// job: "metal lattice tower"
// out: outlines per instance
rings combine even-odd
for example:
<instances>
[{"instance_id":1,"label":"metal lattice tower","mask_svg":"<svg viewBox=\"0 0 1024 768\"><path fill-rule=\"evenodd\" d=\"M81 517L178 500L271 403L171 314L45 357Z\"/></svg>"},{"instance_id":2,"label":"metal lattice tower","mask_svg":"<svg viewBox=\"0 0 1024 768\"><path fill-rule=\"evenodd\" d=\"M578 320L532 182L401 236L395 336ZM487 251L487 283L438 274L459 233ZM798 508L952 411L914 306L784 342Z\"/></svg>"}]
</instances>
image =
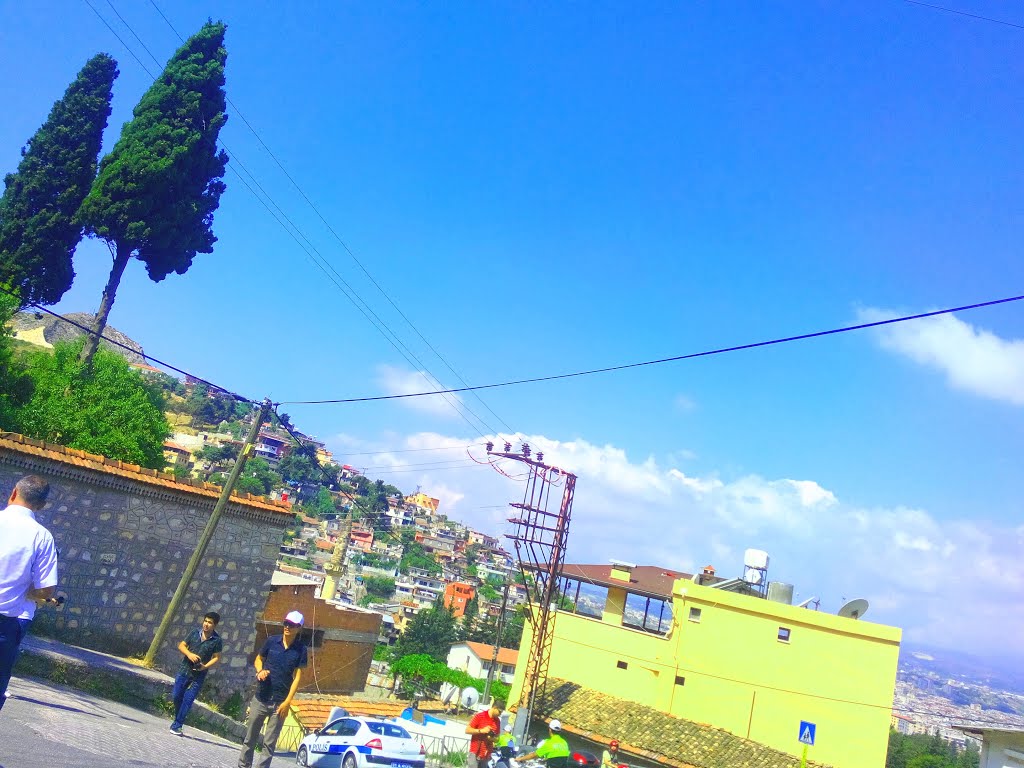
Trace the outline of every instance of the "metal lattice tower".
<instances>
[{"instance_id":1,"label":"metal lattice tower","mask_svg":"<svg viewBox=\"0 0 1024 768\"><path fill-rule=\"evenodd\" d=\"M544 463L542 452L532 459L529 445L524 443L520 453L512 453L510 444L506 443L504 451L496 452L488 444L488 455L495 459L502 458L524 463L529 469L522 503L509 503L515 513L508 521L514 524L514 532L506 535L514 543L523 580L526 586L533 634L524 681L518 704L533 713L537 704L544 705L548 668L553 637L554 611L552 607L558 599L558 582L564 561L576 480L575 475ZM560 502L556 493L552 502L552 489L562 489Z\"/></svg>"}]
</instances>

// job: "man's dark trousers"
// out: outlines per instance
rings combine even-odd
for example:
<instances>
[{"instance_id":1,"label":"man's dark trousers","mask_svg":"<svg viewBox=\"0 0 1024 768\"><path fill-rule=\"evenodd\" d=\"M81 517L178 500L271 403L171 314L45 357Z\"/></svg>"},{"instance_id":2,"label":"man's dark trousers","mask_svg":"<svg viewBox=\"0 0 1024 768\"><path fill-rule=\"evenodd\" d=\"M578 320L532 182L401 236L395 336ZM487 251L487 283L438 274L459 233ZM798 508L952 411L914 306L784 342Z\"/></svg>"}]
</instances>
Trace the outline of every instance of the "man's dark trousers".
<instances>
[{"instance_id":1,"label":"man's dark trousers","mask_svg":"<svg viewBox=\"0 0 1024 768\"><path fill-rule=\"evenodd\" d=\"M0 614L0 710L6 701L6 692L21 642L31 623L31 619L20 619L10 617Z\"/></svg>"}]
</instances>

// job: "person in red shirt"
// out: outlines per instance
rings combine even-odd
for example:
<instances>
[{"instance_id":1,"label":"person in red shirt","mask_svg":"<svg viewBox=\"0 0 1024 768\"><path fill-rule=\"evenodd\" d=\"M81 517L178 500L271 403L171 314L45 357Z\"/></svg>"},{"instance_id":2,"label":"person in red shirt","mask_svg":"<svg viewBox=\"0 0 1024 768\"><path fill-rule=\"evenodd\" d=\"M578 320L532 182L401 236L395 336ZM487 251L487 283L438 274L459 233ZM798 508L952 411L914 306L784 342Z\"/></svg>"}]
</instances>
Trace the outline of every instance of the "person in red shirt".
<instances>
[{"instance_id":1,"label":"person in red shirt","mask_svg":"<svg viewBox=\"0 0 1024 768\"><path fill-rule=\"evenodd\" d=\"M483 768L486 764L493 751L494 740L501 730L500 717L504 709L504 701L494 699L488 710L484 710L474 715L466 729L466 733L471 735L468 759L468 768Z\"/></svg>"}]
</instances>

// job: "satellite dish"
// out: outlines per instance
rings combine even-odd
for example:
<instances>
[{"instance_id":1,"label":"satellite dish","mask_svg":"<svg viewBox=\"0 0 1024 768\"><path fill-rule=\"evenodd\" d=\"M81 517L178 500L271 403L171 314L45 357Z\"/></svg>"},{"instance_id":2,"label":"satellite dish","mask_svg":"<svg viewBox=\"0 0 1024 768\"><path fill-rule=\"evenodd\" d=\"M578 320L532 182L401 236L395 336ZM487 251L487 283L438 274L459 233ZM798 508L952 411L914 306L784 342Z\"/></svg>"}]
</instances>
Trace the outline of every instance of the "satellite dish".
<instances>
[{"instance_id":1,"label":"satellite dish","mask_svg":"<svg viewBox=\"0 0 1024 768\"><path fill-rule=\"evenodd\" d=\"M457 686L449 682L444 682L440 688L440 700L446 704L452 702L458 698L460 690Z\"/></svg>"},{"instance_id":2,"label":"satellite dish","mask_svg":"<svg viewBox=\"0 0 1024 768\"><path fill-rule=\"evenodd\" d=\"M836 615L848 618L859 619L865 614L869 606L868 600L858 598L849 601L840 608Z\"/></svg>"},{"instance_id":3,"label":"satellite dish","mask_svg":"<svg viewBox=\"0 0 1024 768\"><path fill-rule=\"evenodd\" d=\"M468 687L463 689L460 695L460 703L464 708L471 709L477 705L480 699L480 693L476 688Z\"/></svg>"}]
</instances>

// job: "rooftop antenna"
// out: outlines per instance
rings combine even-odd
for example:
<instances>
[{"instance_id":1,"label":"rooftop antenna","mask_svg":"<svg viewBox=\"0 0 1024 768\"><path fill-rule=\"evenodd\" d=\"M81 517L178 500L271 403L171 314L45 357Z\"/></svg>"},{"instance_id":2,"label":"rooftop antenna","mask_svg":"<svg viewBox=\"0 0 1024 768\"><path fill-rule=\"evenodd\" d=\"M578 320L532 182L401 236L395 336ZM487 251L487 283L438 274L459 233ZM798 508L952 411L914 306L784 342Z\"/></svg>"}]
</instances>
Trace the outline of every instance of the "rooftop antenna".
<instances>
[{"instance_id":1,"label":"rooftop antenna","mask_svg":"<svg viewBox=\"0 0 1024 768\"><path fill-rule=\"evenodd\" d=\"M858 598L847 602L838 610L837 615L848 618L857 619L861 618L867 611L869 604L866 599Z\"/></svg>"}]
</instances>

